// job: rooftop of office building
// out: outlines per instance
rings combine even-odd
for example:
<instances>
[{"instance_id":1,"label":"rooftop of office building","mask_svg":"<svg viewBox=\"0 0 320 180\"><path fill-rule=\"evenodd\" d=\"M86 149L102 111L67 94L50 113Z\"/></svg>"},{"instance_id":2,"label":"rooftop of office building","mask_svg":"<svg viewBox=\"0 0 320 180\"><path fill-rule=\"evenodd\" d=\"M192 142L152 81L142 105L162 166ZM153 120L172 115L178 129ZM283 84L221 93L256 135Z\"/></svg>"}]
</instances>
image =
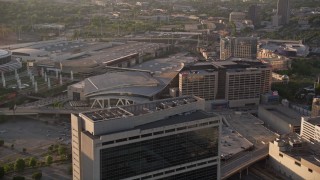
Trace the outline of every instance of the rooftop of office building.
<instances>
[{"instance_id":1,"label":"rooftop of office building","mask_svg":"<svg viewBox=\"0 0 320 180\"><path fill-rule=\"evenodd\" d=\"M202 63L198 63L188 66L184 67L182 71L181 70L180 74L208 74L213 73L217 71L217 68L213 65L210 63L205 62L205 64L203 61Z\"/></svg>"},{"instance_id":2,"label":"rooftop of office building","mask_svg":"<svg viewBox=\"0 0 320 180\"><path fill-rule=\"evenodd\" d=\"M267 68L270 66L257 60L252 60L240 58L233 58L228 60L223 61L205 62L199 62L195 64L190 65L183 68L182 73L208 73L216 71L219 69L225 69L229 71L250 70L262 68Z\"/></svg>"},{"instance_id":3,"label":"rooftop of office building","mask_svg":"<svg viewBox=\"0 0 320 180\"><path fill-rule=\"evenodd\" d=\"M155 101L143 104L138 104L120 107L114 107L109 109L97 110L81 113L80 112L80 116L86 117L86 119L88 119L93 122L102 121L108 121L106 120L125 118L129 116L137 116L167 109L179 106L184 106L182 105L187 104L198 101L199 100L191 96L185 96L187 97L182 97Z\"/></svg>"},{"instance_id":4,"label":"rooftop of office building","mask_svg":"<svg viewBox=\"0 0 320 180\"><path fill-rule=\"evenodd\" d=\"M148 61L132 67L134 69L144 70L152 72L154 77L158 77L163 82L167 84L168 83L179 73L182 68L188 64L195 62L196 58L194 57L187 56L187 54L183 53L179 53L168 57L169 58L160 58Z\"/></svg>"},{"instance_id":5,"label":"rooftop of office building","mask_svg":"<svg viewBox=\"0 0 320 180\"><path fill-rule=\"evenodd\" d=\"M240 58L231 58L230 60L222 61L217 61L213 62L213 66L214 65L221 68L225 68L229 70L234 69L238 69L255 68L266 68L269 66L257 60L252 60Z\"/></svg>"},{"instance_id":6,"label":"rooftop of office building","mask_svg":"<svg viewBox=\"0 0 320 180\"><path fill-rule=\"evenodd\" d=\"M150 129L159 127L166 126L174 124L185 123L189 121L199 120L216 116L217 115L209 114L202 110L194 110L196 111L192 111L181 114L177 114L161 120L154 122L142 125L135 127L138 129L144 130L145 129Z\"/></svg>"}]
</instances>

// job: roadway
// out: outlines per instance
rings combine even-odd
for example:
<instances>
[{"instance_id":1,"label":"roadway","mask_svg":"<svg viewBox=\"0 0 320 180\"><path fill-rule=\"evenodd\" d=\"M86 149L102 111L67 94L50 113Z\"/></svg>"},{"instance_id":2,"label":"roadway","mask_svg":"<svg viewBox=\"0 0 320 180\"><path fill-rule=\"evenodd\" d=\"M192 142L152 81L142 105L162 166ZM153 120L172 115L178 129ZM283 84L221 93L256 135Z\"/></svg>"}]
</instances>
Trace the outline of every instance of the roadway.
<instances>
[{"instance_id":1,"label":"roadway","mask_svg":"<svg viewBox=\"0 0 320 180\"><path fill-rule=\"evenodd\" d=\"M70 109L52 108L22 108L18 107L15 111L15 112L12 110L7 109L9 108L0 108L0 115L30 115L47 114L65 114L78 113L82 111L80 110Z\"/></svg>"},{"instance_id":2,"label":"roadway","mask_svg":"<svg viewBox=\"0 0 320 180\"><path fill-rule=\"evenodd\" d=\"M173 41L177 40L190 41L194 42L198 42L198 40L196 39L192 39L188 38L184 39L183 38L161 37L143 37L139 38L133 37L116 37L112 38L103 38L101 39L107 41L118 40L135 41L148 41L152 42L150 41L161 40L173 40Z\"/></svg>"},{"instance_id":3,"label":"roadway","mask_svg":"<svg viewBox=\"0 0 320 180\"><path fill-rule=\"evenodd\" d=\"M68 98L67 94L64 94L54 97L43 98L37 101L24 104L20 105L19 106L19 107L28 108L40 107L47 106L51 104L53 104L59 102L63 102L68 100Z\"/></svg>"},{"instance_id":4,"label":"roadway","mask_svg":"<svg viewBox=\"0 0 320 180\"><path fill-rule=\"evenodd\" d=\"M233 175L234 174L239 172L248 167L256 162L265 158L268 156L268 145L263 146L263 147L250 152L245 155L239 157L230 161L225 164L221 165L221 179L225 179Z\"/></svg>"}]
</instances>

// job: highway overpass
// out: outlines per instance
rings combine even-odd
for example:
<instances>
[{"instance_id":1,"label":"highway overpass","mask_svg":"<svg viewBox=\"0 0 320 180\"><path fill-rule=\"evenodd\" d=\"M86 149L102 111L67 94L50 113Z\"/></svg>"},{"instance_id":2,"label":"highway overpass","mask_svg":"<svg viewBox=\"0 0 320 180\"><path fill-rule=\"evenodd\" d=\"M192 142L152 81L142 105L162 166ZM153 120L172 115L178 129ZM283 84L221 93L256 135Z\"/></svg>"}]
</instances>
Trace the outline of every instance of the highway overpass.
<instances>
[{"instance_id":1,"label":"highway overpass","mask_svg":"<svg viewBox=\"0 0 320 180\"><path fill-rule=\"evenodd\" d=\"M226 179L236 173L240 172L256 162L266 158L268 155L269 147L270 146L266 145L261 148L257 149L247 153L247 154L236 159L230 161L225 164L221 165L221 179Z\"/></svg>"}]
</instances>

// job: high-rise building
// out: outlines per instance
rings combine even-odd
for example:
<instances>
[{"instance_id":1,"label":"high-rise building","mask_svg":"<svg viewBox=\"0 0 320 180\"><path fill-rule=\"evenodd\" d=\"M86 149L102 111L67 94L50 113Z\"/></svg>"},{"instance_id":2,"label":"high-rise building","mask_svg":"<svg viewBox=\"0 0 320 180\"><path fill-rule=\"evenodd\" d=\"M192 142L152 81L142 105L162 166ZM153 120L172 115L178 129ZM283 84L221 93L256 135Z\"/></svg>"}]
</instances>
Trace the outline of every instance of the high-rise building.
<instances>
[{"instance_id":1,"label":"high-rise building","mask_svg":"<svg viewBox=\"0 0 320 180\"><path fill-rule=\"evenodd\" d=\"M278 0L277 7L277 14L280 19L279 23L280 25L284 25L289 23L290 15L290 9L289 0Z\"/></svg>"},{"instance_id":2,"label":"high-rise building","mask_svg":"<svg viewBox=\"0 0 320 180\"><path fill-rule=\"evenodd\" d=\"M73 177L74 180L80 179L83 180L112 180L125 179L129 180L138 179L173 179L177 180L192 179L220 179L220 169L219 140L221 125L221 117L216 115L209 114L204 111L204 100L193 96L182 97L155 101L147 103L97 110L89 112L80 113L71 117L72 133Z\"/></svg>"},{"instance_id":3,"label":"high-rise building","mask_svg":"<svg viewBox=\"0 0 320 180\"><path fill-rule=\"evenodd\" d=\"M220 43L220 60L226 60L232 57L239 58L241 58L256 59L257 55L257 38L255 37L224 37L226 38L221 38Z\"/></svg>"},{"instance_id":4,"label":"high-rise building","mask_svg":"<svg viewBox=\"0 0 320 180\"><path fill-rule=\"evenodd\" d=\"M180 95L194 95L199 96L207 100L224 100L228 101L230 107L239 107L249 105L259 105L260 95L271 91L271 80L272 76L271 67L258 61L246 60L231 60L229 61L219 61L211 63L200 63L190 66L186 66L179 75L179 91Z\"/></svg>"},{"instance_id":5,"label":"high-rise building","mask_svg":"<svg viewBox=\"0 0 320 180\"><path fill-rule=\"evenodd\" d=\"M218 72L213 70L210 65L203 65L203 67L196 66L192 66L182 70L179 75L179 94L180 96L187 95L194 95L198 97L202 98L206 100L214 100L216 97L218 85Z\"/></svg>"},{"instance_id":6,"label":"high-rise building","mask_svg":"<svg viewBox=\"0 0 320 180\"><path fill-rule=\"evenodd\" d=\"M260 66L259 68L255 67L239 69L229 69L226 73L226 98L229 102L230 107L244 106L255 105L259 104L260 98L261 95L266 93L271 90L271 79L272 73L270 68L266 66Z\"/></svg>"},{"instance_id":7,"label":"high-rise building","mask_svg":"<svg viewBox=\"0 0 320 180\"><path fill-rule=\"evenodd\" d=\"M249 7L248 14L248 18L252 21L255 26L259 26L261 22L261 7L257 5L252 5Z\"/></svg>"}]
</instances>

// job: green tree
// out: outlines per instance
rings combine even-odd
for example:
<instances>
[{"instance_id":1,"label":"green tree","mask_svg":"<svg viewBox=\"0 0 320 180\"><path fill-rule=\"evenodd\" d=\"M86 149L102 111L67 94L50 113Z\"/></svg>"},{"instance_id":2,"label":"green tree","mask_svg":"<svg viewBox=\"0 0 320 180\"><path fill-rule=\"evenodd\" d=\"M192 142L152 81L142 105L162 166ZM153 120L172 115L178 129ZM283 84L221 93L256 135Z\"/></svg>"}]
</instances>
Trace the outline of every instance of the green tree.
<instances>
[{"instance_id":1,"label":"green tree","mask_svg":"<svg viewBox=\"0 0 320 180\"><path fill-rule=\"evenodd\" d=\"M46 163L47 165L51 165L53 161L53 160L52 156L48 155L46 158Z\"/></svg>"},{"instance_id":2,"label":"green tree","mask_svg":"<svg viewBox=\"0 0 320 180\"><path fill-rule=\"evenodd\" d=\"M60 155L64 155L66 152L66 148L64 146L60 145L58 149L58 154Z\"/></svg>"},{"instance_id":3,"label":"green tree","mask_svg":"<svg viewBox=\"0 0 320 180\"><path fill-rule=\"evenodd\" d=\"M42 177L42 172L36 172L32 174L32 179L36 180L40 180Z\"/></svg>"},{"instance_id":4,"label":"green tree","mask_svg":"<svg viewBox=\"0 0 320 180\"><path fill-rule=\"evenodd\" d=\"M36 159L33 157L29 160L29 166L31 167L35 167L37 163Z\"/></svg>"},{"instance_id":5,"label":"green tree","mask_svg":"<svg viewBox=\"0 0 320 180\"><path fill-rule=\"evenodd\" d=\"M49 146L48 150L51 151L53 151L53 145Z\"/></svg>"},{"instance_id":6,"label":"green tree","mask_svg":"<svg viewBox=\"0 0 320 180\"><path fill-rule=\"evenodd\" d=\"M5 164L3 167L6 174L7 173L13 171L13 169L14 165L11 163L7 163L9 164Z\"/></svg>"},{"instance_id":7,"label":"green tree","mask_svg":"<svg viewBox=\"0 0 320 180\"><path fill-rule=\"evenodd\" d=\"M25 166L25 161L22 159L17 159L14 165L14 170L16 171L20 171L24 170Z\"/></svg>"},{"instance_id":8,"label":"green tree","mask_svg":"<svg viewBox=\"0 0 320 180\"><path fill-rule=\"evenodd\" d=\"M315 91L315 95L320 95L320 84L316 84Z\"/></svg>"},{"instance_id":9,"label":"green tree","mask_svg":"<svg viewBox=\"0 0 320 180\"><path fill-rule=\"evenodd\" d=\"M4 144L4 140L0 140L0 146L3 146Z\"/></svg>"},{"instance_id":10,"label":"green tree","mask_svg":"<svg viewBox=\"0 0 320 180\"><path fill-rule=\"evenodd\" d=\"M5 171L4 172L4 167L0 166L0 179L4 177Z\"/></svg>"}]
</instances>

